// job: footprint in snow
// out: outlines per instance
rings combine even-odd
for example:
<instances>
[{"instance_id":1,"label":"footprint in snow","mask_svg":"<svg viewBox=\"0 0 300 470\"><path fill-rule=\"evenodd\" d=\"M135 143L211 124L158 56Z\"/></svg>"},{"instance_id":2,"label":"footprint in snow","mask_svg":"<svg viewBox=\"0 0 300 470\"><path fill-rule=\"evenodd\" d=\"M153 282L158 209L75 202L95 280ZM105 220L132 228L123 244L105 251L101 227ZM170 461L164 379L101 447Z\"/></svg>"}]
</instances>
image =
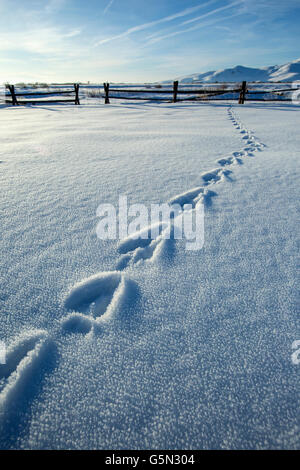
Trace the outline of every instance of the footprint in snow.
<instances>
[{"instance_id":1,"label":"footprint in snow","mask_svg":"<svg viewBox=\"0 0 300 470\"><path fill-rule=\"evenodd\" d=\"M5 364L0 364L0 447L4 439L3 445L7 448L13 445L15 440L26 424L26 411L40 389L42 385L42 381L45 374L53 369L56 361L56 349L54 344L48 336L47 332L43 330L39 330L28 333L22 335L8 347L5 357Z\"/></svg>"},{"instance_id":2,"label":"footprint in snow","mask_svg":"<svg viewBox=\"0 0 300 470\"><path fill-rule=\"evenodd\" d=\"M217 163L221 165L222 166L228 166L234 164L238 164L242 165L243 163L241 159L237 157L233 156L232 157L224 158L218 160Z\"/></svg>"},{"instance_id":3,"label":"footprint in snow","mask_svg":"<svg viewBox=\"0 0 300 470\"><path fill-rule=\"evenodd\" d=\"M90 277L76 284L67 295L64 304L67 310L72 312L68 317L63 320L62 325L63 331L67 333L80 333L85 334L89 333L92 329L100 331L108 322L114 318L114 314L122 301L126 296L130 298L130 293L132 289L134 282L128 279L118 270L113 272L104 272Z\"/></svg>"},{"instance_id":4,"label":"footprint in snow","mask_svg":"<svg viewBox=\"0 0 300 470\"><path fill-rule=\"evenodd\" d=\"M163 246L168 241L164 239L164 231L168 230L169 224L162 222L150 225L130 235L121 241L118 248L119 253L122 255L119 261L117 268L122 270L133 264L143 261L153 261L160 252Z\"/></svg>"},{"instance_id":5,"label":"footprint in snow","mask_svg":"<svg viewBox=\"0 0 300 470\"><path fill-rule=\"evenodd\" d=\"M148 261L152 262L157 259L167 254L174 253L174 226L176 218L181 216L181 211L178 213L176 208L174 212L174 216L171 222L163 222L151 225L129 236L120 242L118 250L122 255L117 266L118 270L123 270L130 266L138 263L142 261ZM190 205L192 211L196 208L198 204L205 204L208 208L211 204L211 199L218 194L205 187L196 187L192 189L177 195L168 201L169 207L178 206L182 208L186 205ZM231 172L222 170L225 175Z\"/></svg>"},{"instance_id":6,"label":"footprint in snow","mask_svg":"<svg viewBox=\"0 0 300 470\"><path fill-rule=\"evenodd\" d=\"M205 185L206 186L217 183L224 180L227 177L232 173L230 170L225 170L222 168L218 168L205 173L201 175Z\"/></svg>"}]
</instances>

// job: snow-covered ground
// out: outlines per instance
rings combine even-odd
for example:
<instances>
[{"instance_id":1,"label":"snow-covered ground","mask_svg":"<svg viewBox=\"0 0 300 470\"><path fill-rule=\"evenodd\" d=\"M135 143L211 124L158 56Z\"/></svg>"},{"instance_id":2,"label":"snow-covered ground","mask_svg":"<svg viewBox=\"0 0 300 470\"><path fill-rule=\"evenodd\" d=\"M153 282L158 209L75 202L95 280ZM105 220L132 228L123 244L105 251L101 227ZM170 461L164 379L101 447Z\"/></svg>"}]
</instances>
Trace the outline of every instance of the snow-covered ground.
<instances>
[{"instance_id":1,"label":"snow-covered ground","mask_svg":"<svg viewBox=\"0 0 300 470\"><path fill-rule=\"evenodd\" d=\"M300 108L292 105L275 104L185 104L114 103L106 107L97 100L81 106L6 107L0 109L1 266L0 275L1 340L7 344L6 364L0 366L0 448L196 449L299 448L299 366L291 361L292 343L300 337L297 320L297 200L299 196ZM205 244L200 251L186 251L184 240L154 240L150 246L99 240L96 235L97 207L102 203L118 204L119 195L127 195L129 203L194 202L201 196L205 204Z\"/></svg>"}]
</instances>

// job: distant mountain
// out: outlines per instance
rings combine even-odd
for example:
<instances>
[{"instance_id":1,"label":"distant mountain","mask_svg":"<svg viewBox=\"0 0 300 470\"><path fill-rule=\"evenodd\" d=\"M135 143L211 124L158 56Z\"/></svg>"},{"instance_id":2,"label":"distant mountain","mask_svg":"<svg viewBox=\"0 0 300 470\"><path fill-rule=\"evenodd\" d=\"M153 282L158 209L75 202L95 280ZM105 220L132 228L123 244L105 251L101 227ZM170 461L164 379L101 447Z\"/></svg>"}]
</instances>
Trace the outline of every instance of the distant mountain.
<instances>
[{"instance_id":1,"label":"distant mountain","mask_svg":"<svg viewBox=\"0 0 300 470\"><path fill-rule=\"evenodd\" d=\"M279 81L285 82L286 81L293 81L300 80L300 58L294 61L283 65L279 65L260 68L254 68L241 66L239 65L233 68L215 71L211 71L204 73L191 75L177 78L181 83L206 82L239 82L243 80L250 81L262 81L266 82Z\"/></svg>"}]
</instances>

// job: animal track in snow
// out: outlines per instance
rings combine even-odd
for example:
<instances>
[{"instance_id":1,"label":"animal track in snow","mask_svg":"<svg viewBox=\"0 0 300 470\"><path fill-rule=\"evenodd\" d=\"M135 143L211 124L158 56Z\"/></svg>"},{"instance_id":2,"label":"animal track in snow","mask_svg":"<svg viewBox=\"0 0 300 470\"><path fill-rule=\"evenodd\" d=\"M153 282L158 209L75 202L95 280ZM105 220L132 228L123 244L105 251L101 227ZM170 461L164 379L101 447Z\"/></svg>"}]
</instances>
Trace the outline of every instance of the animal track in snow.
<instances>
[{"instance_id":1,"label":"animal track in snow","mask_svg":"<svg viewBox=\"0 0 300 470\"><path fill-rule=\"evenodd\" d=\"M235 156L233 156L231 157L219 159L217 162L222 166L225 166L235 164L241 164L243 163L241 159Z\"/></svg>"},{"instance_id":2,"label":"animal track in snow","mask_svg":"<svg viewBox=\"0 0 300 470\"><path fill-rule=\"evenodd\" d=\"M165 242L164 235L165 231L169 229L169 224L162 222L150 225L122 240L119 245L118 250L123 256L120 259L118 263L118 269L125 269L128 265L137 263L144 260L153 260L159 252Z\"/></svg>"},{"instance_id":3,"label":"animal track in snow","mask_svg":"<svg viewBox=\"0 0 300 470\"><path fill-rule=\"evenodd\" d=\"M119 245L118 251L123 254L133 251L139 248L145 248L150 245L152 240L158 237L162 230L166 228L167 224L160 222L162 223L153 224L138 231L130 235L126 238L121 241Z\"/></svg>"},{"instance_id":4,"label":"animal track in snow","mask_svg":"<svg viewBox=\"0 0 300 470\"><path fill-rule=\"evenodd\" d=\"M143 261L152 261L156 259L170 241L170 237L165 237L166 231L172 230L174 221L170 223L162 223L148 226L122 240L119 244L118 249L120 256L117 266L118 271L107 273L101 273L91 277L75 285L65 299L65 307L73 313L63 320L63 330L67 332L79 332L85 334L91 331L93 327L98 327L111 317L116 308L118 303L124 296L127 280L121 272L127 268ZM259 142L256 138L235 116L231 108L228 108L228 115L233 124L240 133L246 145L241 150L232 152L230 156L218 160L219 167L201 174L202 186L195 187L171 198L168 203L170 207L176 204L182 207L187 204L191 204L193 211L198 203L210 204L212 197L218 195L209 187L230 178L232 171L223 168L235 164L242 164L242 158L246 156L253 156L254 152L261 149L264 145Z\"/></svg>"},{"instance_id":5,"label":"animal track in snow","mask_svg":"<svg viewBox=\"0 0 300 470\"><path fill-rule=\"evenodd\" d=\"M169 205L178 204L182 207L186 204L191 204L196 202L205 196L206 192L205 188L201 187L196 187L192 189L175 196L173 198L169 200Z\"/></svg>"},{"instance_id":6,"label":"animal track in snow","mask_svg":"<svg viewBox=\"0 0 300 470\"><path fill-rule=\"evenodd\" d=\"M242 164L242 157L253 157L256 151L261 151L266 146L258 140L253 133L246 128L241 122L240 120L236 118L233 111L231 107L228 110L228 115L235 128L240 132L242 138L245 142L246 146L241 149L241 150L236 152L232 152L231 156L217 160L217 163L223 167L232 165L237 164Z\"/></svg>"},{"instance_id":7,"label":"animal track in snow","mask_svg":"<svg viewBox=\"0 0 300 470\"><path fill-rule=\"evenodd\" d=\"M225 170L222 168L216 168L216 169L206 172L201 175L205 185L208 186L208 185L216 183L225 179L225 177L228 177L230 173L233 173L229 170Z\"/></svg>"},{"instance_id":8,"label":"animal track in snow","mask_svg":"<svg viewBox=\"0 0 300 470\"><path fill-rule=\"evenodd\" d=\"M8 349L6 355L6 363L0 366L0 417L5 414L9 406L15 406L14 404L21 399L24 394L30 392L34 378L37 374L39 369L46 363L47 355L51 342L48 337L47 332L43 330L39 330L32 333L26 333L15 341Z\"/></svg>"},{"instance_id":9,"label":"animal track in snow","mask_svg":"<svg viewBox=\"0 0 300 470\"><path fill-rule=\"evenodd\" d=\"M70 333L77 332L85 334L89 332L93 327L99 327L112 318L114 312L125 292L126 288L126 278L118 271L113 272L103 272L90 277L76 284L70 291L65 300L65 307L72 312L68 317L63 320L63 331Z\"/></svg>"},{"instance_id":10,"label":"animal track in snow","mask_svg":"<svg viewBox=\"0 0 300 470\"><path fill-rule=\"evenodd\" d=\"M118 250L122 255L118 263L117 268L122 270L131 265L144 261L153 261L170 247L174 239L174 228L176 221L182 226L182 222L178 219L182 217L182 213L178 213L176 205L182 208L186 205L190 205L189 211L194 211L198 206L198 204L205 204L209 207L212 196L213 198L217 194L206 187L222 178L219 171L224 175L231 173L222 169L218 169L218 171L213 170L213 174L208 175L204 174L204 186L202 187L197 187L175 196L167 202L172 214L172 206L174 211L173 215L168 222L163 222L151 225L128 237L120 242Z\"/></svg>"},{"instance_id":11,"label":"animal track in snow","mask_svg":"<svg viewBox=\"0 0 300 470\"><path fill-rule=\"evenodd\" d=\"M6 449L15 448L17 440L28 424L28 413L35 398L41 391L45 375L51 373L56 365L57 356L56 351L56 346L45 330L38 330L24 333L13 342L8 348L6 355L6 363L0 366L0 448Z\"/></svg>"},{"instance_id":12,"label":"animal track in snow","mask_svg":"<svg viewBox=\"0 0 300 470\"><path fill-rule=\"evenodd\" d=\"M217 194L207 188L212 185L223 181L230 178L232 171L224 168L234 164L243 164L242 158L246 156L253 156L255 151L260 150L263 145L256 138L235 116L231 108L228 111L229 118L240 133L242 138L245 142L246 146L239 151L235 151L228 157L219 159L217 163L221 166L201 175L203 182L203 186L196 187L175 196L169 200L168 205L178 204L182 207L186 204L190 204L194 205L200 202L208 204L213 196ZM118 269L126 269L130 264L134 264L142 260L153 260L161 250L163 243L168 243L163 237L163 233L154 237L149 236L150 227L148 227L120 242L119 247L119 252L123 255L120 259L118 265Z\"/></svg>"}]
</instances>

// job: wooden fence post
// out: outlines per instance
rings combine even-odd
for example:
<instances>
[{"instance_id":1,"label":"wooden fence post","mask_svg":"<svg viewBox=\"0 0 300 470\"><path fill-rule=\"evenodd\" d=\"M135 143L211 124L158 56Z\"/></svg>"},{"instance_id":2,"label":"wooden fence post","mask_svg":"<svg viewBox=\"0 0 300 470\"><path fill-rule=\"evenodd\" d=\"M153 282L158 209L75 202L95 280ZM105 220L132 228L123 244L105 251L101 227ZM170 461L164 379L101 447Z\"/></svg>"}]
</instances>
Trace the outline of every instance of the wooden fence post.
<instances>
[{"instance_id":1,"label":"wooden fence post","mask_svg":"<svg viewBox=\"0 0 300 470\"><path fill-rule=\"evenodd\" d=\"M245 100L246 91L247 83L248 82L244 81L242 82L242 86L239 98L239 104L244 104Z\"/></svg>"},{"instance_id":2,"label":"wooden fence post","mask_svg":"<svg viewBox=\"0 0 300 470\"><path fill-rule=\"evenodd\" d=\"M79 96L79 84L74 84L75 96L75 105L80 105Z\"/></svg>"},{"instance_id":3,"label":"wooden fence post","mask_svg":"<svg viewBox=\"0 0 300 470\"><path fill-rule=\"evenodd\" d=\"M109 95L109 83L104 83L105 99L105 104L110 104Z\"/></svg>"},{"instance_id":4,"label":"wooden fence post","mask_svg":"<svg viewBox=\"0 0 300 470\"><path fill-rule=\"evenodd\" d=\"M173 103L176 103L177 101L178 84L178 81L174 81L173 84Z\"/></svg>"},{"instance_id":5,"label":"wooden fence post","mask_svg":"<svg viewBox=\"0 0 300 470\"><path fill-rule=\"evenodd\" d=\"M14 85L8 85L8 87L12 97L12 104L13 106L18 105L18 102L15 94L15 90Z\"/></svg>"}]
</instances>

